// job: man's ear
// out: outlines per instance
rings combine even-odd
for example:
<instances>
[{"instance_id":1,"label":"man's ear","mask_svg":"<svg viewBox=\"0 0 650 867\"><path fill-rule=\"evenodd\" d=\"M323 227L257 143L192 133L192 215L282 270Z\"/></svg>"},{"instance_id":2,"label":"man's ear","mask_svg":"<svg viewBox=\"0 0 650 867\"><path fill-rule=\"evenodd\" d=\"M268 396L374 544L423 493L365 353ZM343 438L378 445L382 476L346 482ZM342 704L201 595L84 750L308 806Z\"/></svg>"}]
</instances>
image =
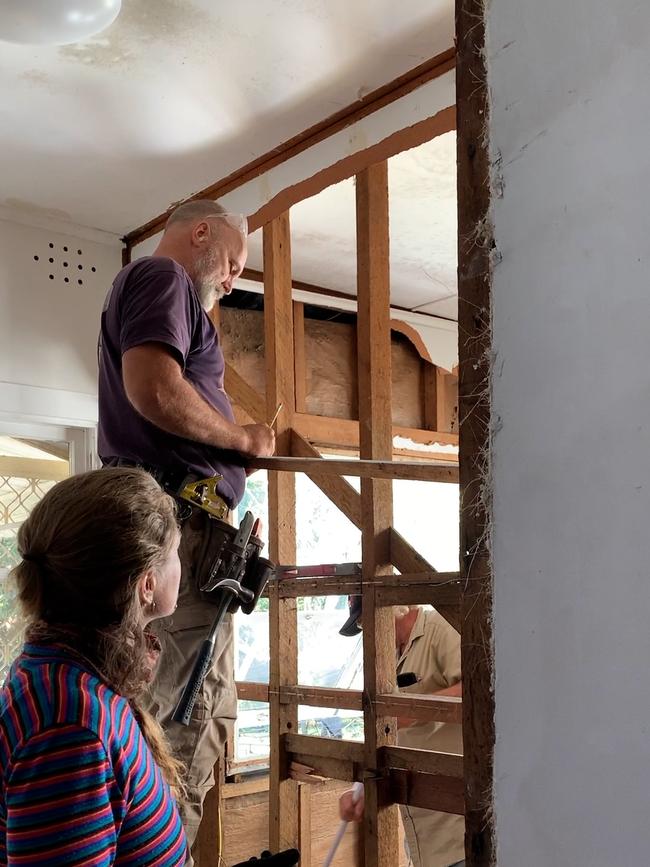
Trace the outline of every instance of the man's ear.
<instances>
[{"instance_id":1,"label":"man's ear","mask_svg":"<svg viewBox=\"0 0 650 867\"><path fill-rule=\"evenodd\" d=\"M156 585L156 576L154 570L149 570L143 574L138 581L138 591L140 603L144 607L150 606L153 602Z\"/></svg>"},{"instance_id":2,"label":"man's ear","mask_svg":"<svg viewBox=\"0 0 650 867\"><path fill-rule=\"evenodd\" d=\"M204 246L209 239L211 230L208 221L202 220L195 225L191 233L192 244L199 247Z\"/></svg>"}]
</instances>

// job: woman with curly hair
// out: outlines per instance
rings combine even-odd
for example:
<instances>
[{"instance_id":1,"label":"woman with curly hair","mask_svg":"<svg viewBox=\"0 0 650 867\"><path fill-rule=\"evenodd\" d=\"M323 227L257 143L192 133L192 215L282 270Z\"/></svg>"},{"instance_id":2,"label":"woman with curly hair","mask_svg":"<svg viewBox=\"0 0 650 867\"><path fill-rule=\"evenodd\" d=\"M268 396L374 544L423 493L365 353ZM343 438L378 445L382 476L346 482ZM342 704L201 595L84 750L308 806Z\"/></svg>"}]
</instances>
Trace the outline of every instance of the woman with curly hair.
<instances>
[{"instance_id":1,"label":"woman with curly hair","mask_svg":"<svg viewBox=\"0 0 650 867\"><path fill-rule=\"evenodd\" d=\"M160 728L141 706L140 699L153 675L158 649L146 626L156 618L170 615L175 608L180 577L179 538L174 501L142 470L121 468L95 471L65 479L45 495L18 532L18 546L22 559L12 574L27 622L25 647L13 664L0 694L0 865L149 865L179 867L185 863L187 845L174 798L183 794L178 762L171 756Z\"/></svg>"}]
</instances>

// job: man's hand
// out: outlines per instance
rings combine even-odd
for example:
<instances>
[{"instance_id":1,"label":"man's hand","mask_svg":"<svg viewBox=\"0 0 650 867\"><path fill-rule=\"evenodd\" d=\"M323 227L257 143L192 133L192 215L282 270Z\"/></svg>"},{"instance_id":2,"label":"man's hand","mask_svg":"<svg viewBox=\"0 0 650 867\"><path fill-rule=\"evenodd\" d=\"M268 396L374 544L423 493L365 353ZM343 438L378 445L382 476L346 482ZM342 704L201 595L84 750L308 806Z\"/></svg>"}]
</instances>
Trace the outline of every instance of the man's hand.
<instances>
[{"instance_id":1,"label":"man's hand","mask_svg":"<svg viewBox=\"0 0 650 867\"><path fill-rule=\"evenodd\" d=\"M339 803L339 811L341 819L347 822L361 822L363 818L365 803L365 795L363 791L359 794L358 801L354 804L353 797L354 796L353 789L345 792L340 796Z\"/></svg>"},{"instance_id":2,"label":"man's hand","mask_svg":"<svg viewBox=\"0 0 650 867\"><path fill-rule=\"evenodd\" d=\"M252 424L243 426L246 436L246 442L244 447L239 449L244 456L253 458L256 457L264 457L273 455L275 450L275 433L272 428L265 424Z\"/></svg>"}]
</instances>

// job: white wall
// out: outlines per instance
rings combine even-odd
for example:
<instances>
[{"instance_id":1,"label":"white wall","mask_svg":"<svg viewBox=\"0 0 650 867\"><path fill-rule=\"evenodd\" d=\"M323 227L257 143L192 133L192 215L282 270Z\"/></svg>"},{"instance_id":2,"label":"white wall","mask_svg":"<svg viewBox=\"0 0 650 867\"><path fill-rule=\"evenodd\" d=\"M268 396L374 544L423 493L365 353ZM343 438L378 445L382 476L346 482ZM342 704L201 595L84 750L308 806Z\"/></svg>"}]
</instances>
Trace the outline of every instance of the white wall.
<instances>
[{"instance_id":1,"label":"white wall","mask_svg":"<svg viewBox=\"0 0 650 867\"><path fill-rule=\"evenodd\" d=\"M650 293L647 267L650 261L649 154L650 10L640 0L545 0L493 0L488 6L488 63L492 102L491 141L494 158L502 160L503 197L494 202L495 241L503 257L494 274L494 535L496 680L496 812L499 867L628 867L650 863Z\"/></svg>"},{"instance_id":2,"label":"white wall","mask_svg":"<svg viewBox=\"0 0 650 867\"><path fill-rule=\"evenodd\" d=\"M0 419L20 421L27 419L73 424L88 424L96 420L96 345L100 314L105 294L121 264L121 245L116 237L75 227L52 224L27 225L6 214L0 214Z\"/></svg>"}]
</instances>

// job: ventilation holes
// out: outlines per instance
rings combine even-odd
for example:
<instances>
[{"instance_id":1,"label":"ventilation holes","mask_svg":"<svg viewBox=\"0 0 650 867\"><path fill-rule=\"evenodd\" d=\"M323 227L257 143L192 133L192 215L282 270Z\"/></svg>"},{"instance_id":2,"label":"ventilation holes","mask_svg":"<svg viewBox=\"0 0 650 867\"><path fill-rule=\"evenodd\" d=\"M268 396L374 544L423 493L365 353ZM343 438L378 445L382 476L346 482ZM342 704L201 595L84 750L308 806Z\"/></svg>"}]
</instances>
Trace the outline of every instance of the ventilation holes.
<instances>
[{"instance_id":1,"label":"ventilation holes","mask_svg":"<svg viewBox=\"0 0 650 867\"><path fill-rule=\"evenodd\" d=\"M84 281L82 272L89 269L92 274L97 274L97 266L77 261L73 261L75 256L75 248L68 245L60 245L53 241L48 242L47 255L35 252L32 254L33 262L38 263L47 259L50 267L43 275L42 279L45 279L45 274L50 281L58 281L62 284L74 284L74 279L68 271L76 266L78 272L77 286L84 286ZM84 256L82 248L76 248L76 257ZM61 259L57 258L57 251L61 251ZM66 258L62 259L65 254Z\"/></svg>"}]
</instances>

